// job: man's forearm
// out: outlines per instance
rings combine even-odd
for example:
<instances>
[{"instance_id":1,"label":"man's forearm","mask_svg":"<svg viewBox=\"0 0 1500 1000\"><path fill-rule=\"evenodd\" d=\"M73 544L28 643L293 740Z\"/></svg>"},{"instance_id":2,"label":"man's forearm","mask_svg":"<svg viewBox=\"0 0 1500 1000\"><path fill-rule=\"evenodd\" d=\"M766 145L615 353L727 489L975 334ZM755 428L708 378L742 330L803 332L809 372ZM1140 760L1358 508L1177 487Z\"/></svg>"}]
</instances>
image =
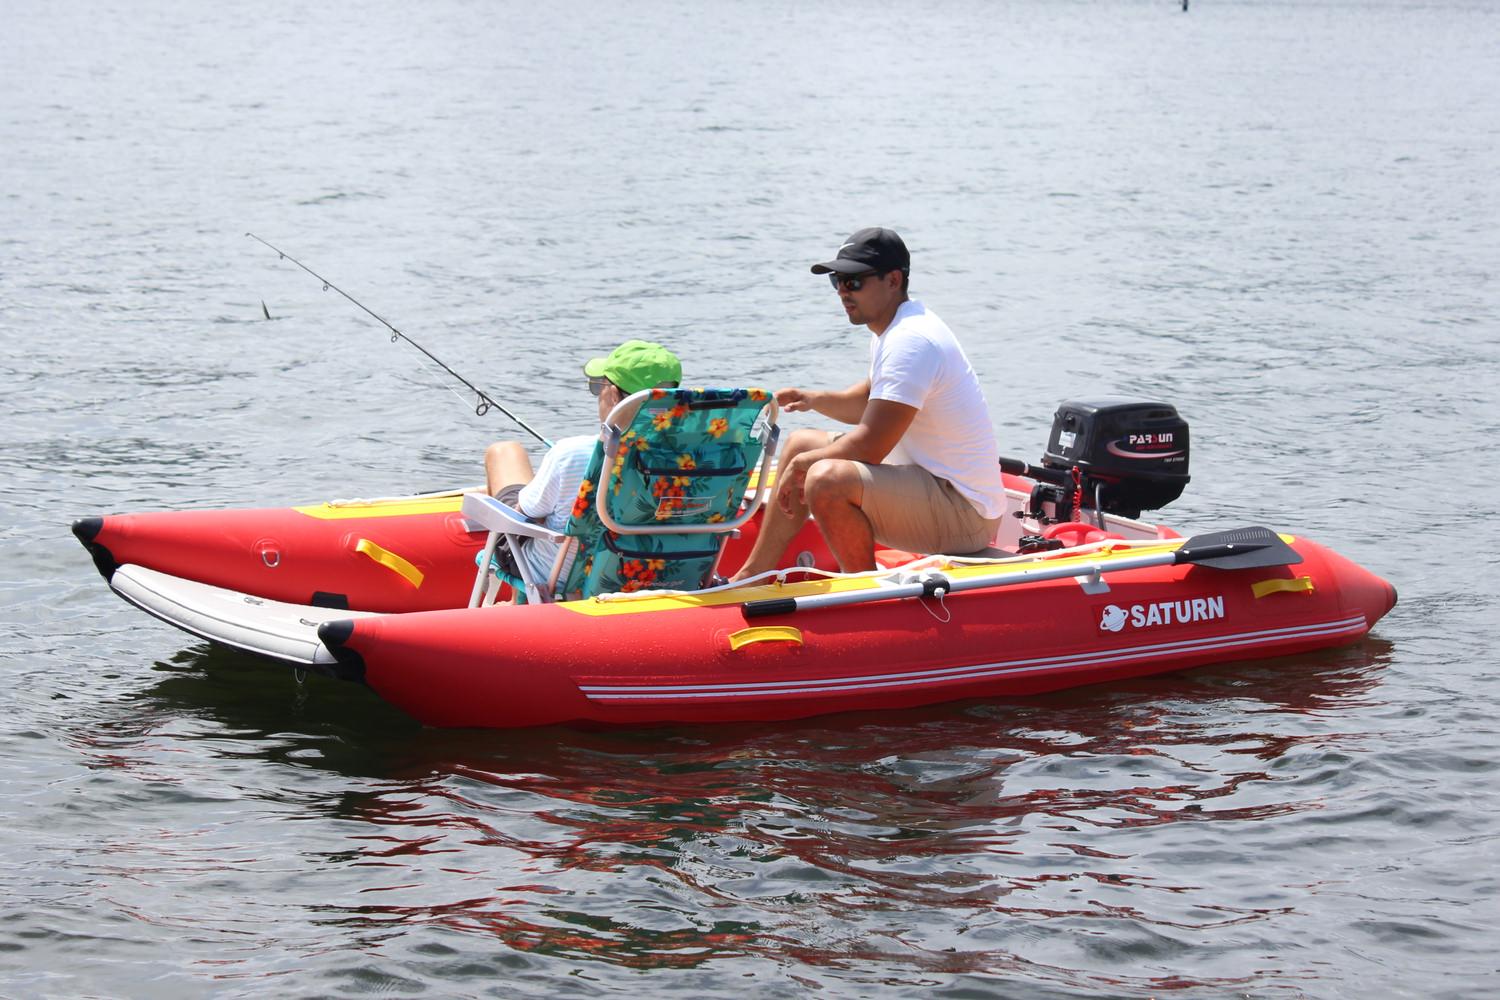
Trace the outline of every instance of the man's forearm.
<instances>
[{"instance_id":1,"label":"man's forearm","mask_svg":"<svg viewBox=\"0 0 1500 1000\"><path fill-rule=\"evenodd\" d=\"M813 396L811 401L813 409L823 415L842 423L851 424L859 423L864 413L869 397L870 383L866 380L841 391L822 391Z\"/></svg>"}]
</instances>

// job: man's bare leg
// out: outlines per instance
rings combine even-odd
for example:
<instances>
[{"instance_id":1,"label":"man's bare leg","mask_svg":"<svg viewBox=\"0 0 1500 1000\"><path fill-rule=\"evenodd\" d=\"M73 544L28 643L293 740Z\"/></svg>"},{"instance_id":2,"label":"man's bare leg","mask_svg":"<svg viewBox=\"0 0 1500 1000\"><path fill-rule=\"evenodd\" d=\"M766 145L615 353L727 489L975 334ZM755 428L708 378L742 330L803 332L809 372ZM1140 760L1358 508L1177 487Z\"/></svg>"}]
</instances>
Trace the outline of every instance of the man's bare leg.
<instances>
[{"instance_id":1,"label":"man's bare leg","mask_svg":"<svg viewBox=\"0 0 1500 1000\"><path fill-rule=\"evenodd\" d=\"M843 572L860 572L875 569L873 527L861 507L865 485L855 462L837 459L827 459L815 463L807 473L804 492L810 511Z\"/></svg>"},{"instance_id":2,"label":"man's bare leg","mask_svg":"<svg viewBox=\"0 0 1500 1000\"><path fill-rule=\"evenodd\" d=\"M782 557L787 547L806 522L809 512L806 501L800 496L793 496L790 511L783 511L773 495L764 503L760 531L744 564L730 580L736 581L774 569ZM785 468L791 459L804 452L827 446L831 437L830 432L804 429L790 435L778 459L779 468Z\"/></svg>"}]
</instances>

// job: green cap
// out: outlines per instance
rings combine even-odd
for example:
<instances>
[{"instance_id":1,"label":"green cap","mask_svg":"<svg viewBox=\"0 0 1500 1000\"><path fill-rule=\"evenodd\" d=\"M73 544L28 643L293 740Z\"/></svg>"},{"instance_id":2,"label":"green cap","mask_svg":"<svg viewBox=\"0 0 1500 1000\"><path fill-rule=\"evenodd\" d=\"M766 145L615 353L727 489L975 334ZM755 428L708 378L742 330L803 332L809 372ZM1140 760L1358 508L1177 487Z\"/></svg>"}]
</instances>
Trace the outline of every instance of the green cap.
<instances>
[{"instance_id":1,"label":"green cap","mask_svg":"<svg viewBox=\"0 0 1500 1000\"><path fill-rule=\"evenodd\" d=\"M587 377L606 377L628 395L667 383L676 384L681 381L681 365L679 359L670 351L659 344L630 339L613 350L607 357L591 359L583 368Z\"/></svg>"}]
</instances>

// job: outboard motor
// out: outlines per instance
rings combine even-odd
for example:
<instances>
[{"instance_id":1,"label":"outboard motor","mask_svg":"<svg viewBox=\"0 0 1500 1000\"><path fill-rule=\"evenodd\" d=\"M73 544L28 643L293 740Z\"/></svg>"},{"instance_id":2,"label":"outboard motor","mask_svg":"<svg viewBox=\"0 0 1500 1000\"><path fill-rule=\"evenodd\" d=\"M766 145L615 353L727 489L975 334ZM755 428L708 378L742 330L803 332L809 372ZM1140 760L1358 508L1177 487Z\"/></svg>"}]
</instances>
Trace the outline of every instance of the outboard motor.
<instances>
[{"instance_id":1,"label":"outboard motor","mask_svg":"<svg viewBox=\"0 0 1500 1000\"><path fill-rule=\"evenodd\" d=\"M1038 484L1023 515L1047 522L1083 520L1083 512L1077 507L1093 507L1096 519L1107 513L1135 519L1145 510L1162 508L1180 496L1189 480L1189 426L1170 404L1122 397L1100 397L1089 401L1075 400L1063 402L1056 412L1041 466L1001 458L1002 470L1036 479ZM1052 502L1053 514L1045 517L1042 504Z\"/></svg>"}]
</instances>

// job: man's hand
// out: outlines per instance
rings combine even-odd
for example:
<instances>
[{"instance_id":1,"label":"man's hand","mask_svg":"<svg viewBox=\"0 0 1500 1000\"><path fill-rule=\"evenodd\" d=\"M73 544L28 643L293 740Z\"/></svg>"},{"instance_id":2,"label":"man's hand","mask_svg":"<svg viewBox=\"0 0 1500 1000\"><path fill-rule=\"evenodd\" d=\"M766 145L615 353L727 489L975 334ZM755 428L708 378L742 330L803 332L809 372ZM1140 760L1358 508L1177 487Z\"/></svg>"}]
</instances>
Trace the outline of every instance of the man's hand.
<instances>
[{"instance_id":1,"label":"man's hand","mask_svg":"<svg viewBox=\"0 0 1500 1000\"><path fill-rule=\"evenodd\" d=\"M776 503L786 515L805 507L804 490L805 479L812 465L824 459L841 459L869 464L881 463L900 440L917 414L917 408L884 400L874 400L868 404L861 420L849 431L836 437L825 446L800 452L777 470ZM787 393L787 409L793 409L795 405L811 405L807 398L815 394L795 389L777 391L778 404Z\"/></svg>"},{"instance_id":2,"label":"man's hand","mask_svg":"<svg viewBox=\"0 0 1500 1000\"><path fill-rule=\"evenodd\" d=\"M790 388L777 389L775 396L778 406L789 412L800 412L814 409L811 397L815 394L798 388Z\"/></svg>"},{"instance_id":3,"label":"man's hand","mask_svg":"<svg viewBox=\"0 0 1500 1000\"><path fill-rule=\"evenodd\" d=\"M809 390L792 387L776 390L775 397L778 405L787 412L814 411L846 424L858 424L868 402L870 383L866 380L839 391L825 390Z\"/></svg>"},{"instance_id":4,"label":"man's hand","mask_svg":"<svg viewBox=\"0 0 1500 1000\"><path fill-rule=\"evenodd\" d=\"M776 501L783 513L791 514L794 508L804 505L803 489L806 476L811 465L817 458L817 452L811 451L798 454L784 467L778 468Z\"/></svg>"}]
</instances>

